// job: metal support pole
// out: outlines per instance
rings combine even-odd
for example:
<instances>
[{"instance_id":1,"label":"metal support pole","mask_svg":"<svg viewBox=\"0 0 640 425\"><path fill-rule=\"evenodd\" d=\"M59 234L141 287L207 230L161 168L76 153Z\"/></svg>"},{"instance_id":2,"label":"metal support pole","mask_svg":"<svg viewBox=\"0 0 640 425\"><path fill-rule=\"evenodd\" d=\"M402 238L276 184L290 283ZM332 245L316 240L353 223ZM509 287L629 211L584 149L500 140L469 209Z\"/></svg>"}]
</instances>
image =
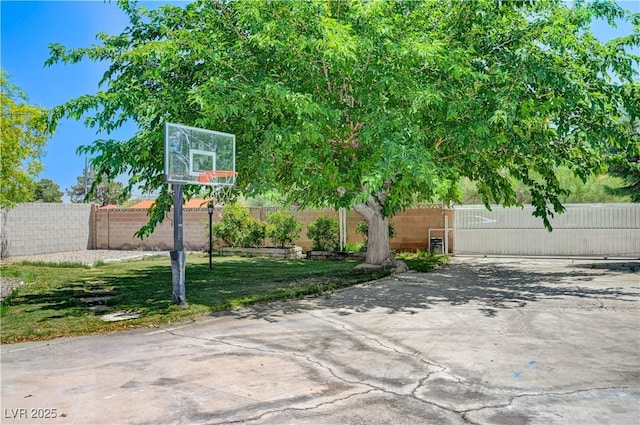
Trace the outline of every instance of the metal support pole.
<instances>
[{"instance_id":1,"label":"metal support pole","mask_svg":"<svg viewBox=\"0 0 640 425\"><path fill-rule=\"evenodd\" d=\"M444 220L444 224L445 228L444 233L444 239L443 243L444 249L444 255L448 255L448 246L449 232L448 215L447 217L446 212L445 210Z\"/></svg>"},{"instance_id":2,"label":"metal support pole","mask_svg":"<svg viewBox=\"0 0 640 425\"><path fill-rule=\"evenodd\" d=\"M185 270L186 258L186 253L184 250L183 225L183 214L182 203L183 191L182 185L177 184L173 186L174 190L174 250L170 252L172 269L173 297L173 303L179 306L186 306Z\"/></svg>"},{"instance_id":3,"label":"metal support pole","mask_svg":"<svg viewBox=\"0 0 640 425\"><path fill-rule=\"evenodd\" d=\"M339 208L338 215L339 213L339 227L340 251L344 251L346 247L347 239L347 216L345 208Z\"/></svg>"},{"instance_id":4,"label":"metal support pole","mask_svg":"<svg viewBox=\"0 0 640 425\"><path fill-rule=\"evenodd\" d=\"M182 207L183 187L179 184L173 185L174 191L174 250L180 251L184 250L183 223L183 211Z\"/></svg>"},{"instance_id":5,"label":"metal support pole","mask_svg":"<svg viewBox=\"0 0 640 425\"><path fill-rule=\"evenodd\" d=\"M213 209L210 205L208 208L209 220L209 268L211 271L212 267L212 219Z\"/></svg>"}]
</instances>

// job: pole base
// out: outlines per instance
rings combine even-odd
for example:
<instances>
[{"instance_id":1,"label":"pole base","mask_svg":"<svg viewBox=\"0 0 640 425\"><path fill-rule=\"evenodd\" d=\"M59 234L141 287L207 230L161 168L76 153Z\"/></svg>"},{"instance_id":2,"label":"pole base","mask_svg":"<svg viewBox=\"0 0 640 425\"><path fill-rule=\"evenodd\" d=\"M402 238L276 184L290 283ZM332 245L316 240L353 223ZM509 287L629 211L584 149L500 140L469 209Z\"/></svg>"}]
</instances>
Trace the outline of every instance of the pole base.
<instances>
[{"instance_id":1,"label":"pole base","mask_svg":"<svg viewBox=\"0 0 640 425\"><path fill-rule=\"evenodd\" d=\"M173 294L173 303L181 307L187 306L186 298L185 275L186 255L186 251L180 250L182 251L174 250L170 252L172 272Z\"/></svg>"}]
</instances>

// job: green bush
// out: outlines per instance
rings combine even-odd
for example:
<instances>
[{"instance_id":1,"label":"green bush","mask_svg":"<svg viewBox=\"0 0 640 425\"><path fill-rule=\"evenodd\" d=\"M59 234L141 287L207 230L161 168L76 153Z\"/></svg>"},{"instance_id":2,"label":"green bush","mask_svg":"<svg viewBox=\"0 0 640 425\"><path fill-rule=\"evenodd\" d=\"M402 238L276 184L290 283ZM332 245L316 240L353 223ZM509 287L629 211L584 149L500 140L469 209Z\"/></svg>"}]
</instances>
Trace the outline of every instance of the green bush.
<instances>
[{"instance_id":1,"label":"green bush","mask_svg":"<svg viewBox=\"0 0 640 425\"><path fill-rule=\"evenodd\" d=\"M268 214L267 219L268 226L267 234L270 239L275 245L283 248L287 246L292 246L295 241L299 237L302 230L302 225L294 216L278 212Z\"/></svg>"},{"instance_id":2,"label":"green bush","mask_svg":"<svg viewBox=\"0 0 640 425\"><path fill-rule=\"evenodd\" d=\"M313 250L328 251L339 249L339 222L335 219L327 217L319 217L315 222L309 225L307 233L307 237L313 241Z\"/></svg>"},{"instance_id":3,"label":"green bush","mask_svg":"<svg viewBox=\"0 0 640 425\"><path fill-rule=\"evenodd\" d=\"M411 270L422 272L429 272L449 262L450 257L447 255L442 255L433 253L426 251L418 251L415 253L400 253L396 255L396 259L404 261Z\"/></svg>"},{"instance_id":4,"label":"green bush","mask_svg":"<svg viewBox=\"0 0 640 425\"><path fill-rule=\"evenodd\" d=\"M267 234L267 226L263 223L257 220L252 218L249 224L244 238L242 242L242 247L259 247L263 245L265 238Z\"/></svg>"},{"instance_id":5,"label":"green bush","mask_svg":"<svg viewBox=\"0 0 640 425\"><path fill-rule=\"evenodd\" d=\"M213 233L215 237L222 240L227 246L238 247L256 247L261 246L266 235L266 226L251 216L247 208L237 203L226 204L223 208L221 220L213 226Z\"/></svg>"},{"instance_id":6,"label":"green bush","mask_svg":"<svg viewBox=\"0 0 640 425\"><path fill-rule=\"evenodd\" d=\"M350 242L346 244L345 251L348 252L362 252L366 251L367 247L363 242Z\"/></svg>"}]
</instances>

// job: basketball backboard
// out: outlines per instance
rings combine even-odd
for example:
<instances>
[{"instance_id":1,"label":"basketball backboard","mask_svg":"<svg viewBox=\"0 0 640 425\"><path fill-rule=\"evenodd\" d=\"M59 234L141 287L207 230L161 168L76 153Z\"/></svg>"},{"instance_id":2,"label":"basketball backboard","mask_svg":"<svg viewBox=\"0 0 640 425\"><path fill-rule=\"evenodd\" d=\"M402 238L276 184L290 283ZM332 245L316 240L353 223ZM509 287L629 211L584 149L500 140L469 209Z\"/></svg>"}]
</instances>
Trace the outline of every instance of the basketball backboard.
<instances>
[{"instance_id":1,"label":"basketball backboard","mask_svg":"<svg viewBox=\"0 0 640 425\"><path fill-rule=\"evenodd\" d=\"M165 182L175 184L191 184L221 186L234 186L236 177L235 164L235 135L172 123L165 123Z\"/></svg>"}]
</instances>

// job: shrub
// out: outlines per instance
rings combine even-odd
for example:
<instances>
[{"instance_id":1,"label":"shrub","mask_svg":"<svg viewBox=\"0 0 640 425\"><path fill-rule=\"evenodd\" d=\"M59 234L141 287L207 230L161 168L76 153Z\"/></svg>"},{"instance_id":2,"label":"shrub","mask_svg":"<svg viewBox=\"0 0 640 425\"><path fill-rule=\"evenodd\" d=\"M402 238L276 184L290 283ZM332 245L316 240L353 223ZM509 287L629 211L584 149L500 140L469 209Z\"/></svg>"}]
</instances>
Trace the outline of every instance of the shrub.
<instances>
[{"instance_id":1,"label":"shrub","mask_svg":"<svg viewBox=\"0 0 640 425\"><path fill-rule=\"evenodd\" d=\"M345 251L350 252L362 252L366 251L366 246L367 245L362 242L351 242L346 244Z\"/></svg>"},{"instance_id":2,"label":"shrub","mask_svg":"<svg viewBox=\"0 0 640 425\"><path fill-rule=\"evenodd\" d=\"M335 219L327 217L319 217L315 222L309 225L307 233L307 237L313 241L313 250L328 251L333 250L337 250L339 246L339 222Z\"/></svg>"},{"instance_id":3,"label":"shrub","mask_svg":"<svg viewBox=\"0 0 640 425\"><path fill-rule=\"evenodd\" d=\"M275 245L283 248L287 246L287 245L292 246L296 240L300 235L302 228L302 224L293 216L279 212L272 213L267 216L268 229L267 232L269 238Z\"/></svg>"},{"instance_id":4,"label":"shrub","mask_svg":"<svg viewBox=\"0 0 640 425\"><path fill-rule=\"evenodd\" d=\"M429 272L447 263L450 258L448 255L441 255L429 252L422 251L418 251L415 253L401 253L396 255L396 259L404 261L411 271L412 270L423 272Z\"/></svg>"},{"instance_id":5,"label":"shrub","mask_svg":"<svg viewBox=\"0 0 640 425\"><path fill-rule=\"evenodd\" d=\"M259 247L264 244L264 240L267 234L267 226L263 223L251 217L245 236L242 242L242 247Z\"/></svg>"},{"instance_id":6,"label":"shrub","mask_svg":"<svg viewBox=\"0 0 640 425\"><path fill-rule=\"evenodd\" d=\"M258 221L251 216L248 209L237 203L226 204L223 208L221 220L213 226L213 233L217 238L222 240L226 245L234 247L256 247L262 244L266 233L266 229L264 224Z\"/></svg>"}]
</instances>

